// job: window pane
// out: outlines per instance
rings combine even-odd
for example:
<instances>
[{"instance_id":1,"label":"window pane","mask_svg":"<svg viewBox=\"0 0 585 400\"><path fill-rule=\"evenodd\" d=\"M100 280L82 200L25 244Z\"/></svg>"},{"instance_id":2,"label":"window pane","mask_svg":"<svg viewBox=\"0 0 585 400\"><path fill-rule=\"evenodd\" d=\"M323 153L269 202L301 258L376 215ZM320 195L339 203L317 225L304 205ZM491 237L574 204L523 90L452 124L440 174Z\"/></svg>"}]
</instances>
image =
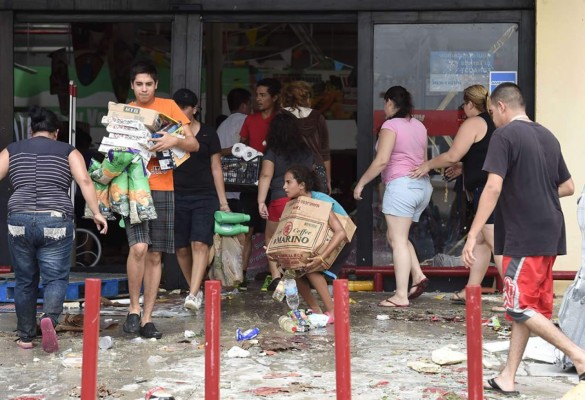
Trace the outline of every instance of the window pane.
<instances>
[{"instance_id":1,"label":"window pane","mask_svg":"<svg viewBox=\"0 0 585 400\"><path fill-rule=\"evenodd\" d=\"M403 86L412 94L415 107L414 115L426 125L429 134L428 153L429 159L448 150L462 120L461 115L457 110L463 100L462 91L470 85L479 84L489 87L489 71L518 71L518 42L517 25L513 24L387 24L374 27L374 121L375 134L383 122L383 95L389 87L397 85ZM469 223L469 209L461 179L446 183L442 177L443 171L431 171L431 180L434 190L431 201L418 224L413 224L410 237L420 260L437 265L462 265L459 259ZM380 210L384 187L381 183L374 197L374 228L374 265L385 265L392 264L391 250L385 239L386 224Z\"/></svg>"}]
</instances>

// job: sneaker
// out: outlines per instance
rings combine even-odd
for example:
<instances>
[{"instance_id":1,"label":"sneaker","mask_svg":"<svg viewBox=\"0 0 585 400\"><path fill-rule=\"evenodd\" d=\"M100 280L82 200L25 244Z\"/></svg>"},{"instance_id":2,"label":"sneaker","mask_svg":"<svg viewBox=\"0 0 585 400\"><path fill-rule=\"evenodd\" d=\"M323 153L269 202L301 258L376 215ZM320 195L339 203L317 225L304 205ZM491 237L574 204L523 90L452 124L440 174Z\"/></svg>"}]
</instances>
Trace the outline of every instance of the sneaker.
<instances>
[{"instance_id":1,"label":"sneaker","mask_svg":"<svg viewBox=\"0 0 585 400\"><path fill-rule=\"evenodd\" d=\"M237 288L241 291L247 291L248 287L248 281L246 277L244 275L243 281L239 284Z\"/></svg>"},{"instance_id":2,"label":"sneaker","mask_svg":"<svg viewBox=\"0 0 585 400\"><path fill-rule=\"evenodd\" d=\"M266 292L268 289L268 287L272 281L272 277L271 275L267 275L264 280L264 282L261 288L261 291Z\"/></svg>"},{"instance_id":3,"label":"sneaker","mask_svg":"<svg viewBox=\"0 0 585 400\"><path fill-rule=\"evenodd\" d=\"M140 327L140 335L145 338L150 338L161 339L163 334L159 331L158 331L154 324L151 322L147 322L144 326Z\"/></svg>"},{"instance_id":4,"label":"sneaker","mask_svg":"<svg viewBox=\"0 0 585 400\"><path fill-rule=\"evenodd\" d=\"M197 295L190 294L185 298L184 307L187 309L194 311L198 310L201 308L203 301L203 294L201 290L199 290L197 294Z\"/></svg>"},{"instance_id":5,"label":"sneaker","mask_svg":"<svg viewBox=\"0 0 585 400\"><path fill-rule=\"evenodd\" d=\"M46 317L42 319L40 324L42 333L42 346L44 351L48 353L53 353L58 351L59 347L55 329L54 328L51 318Z\"/></svg>"},{"instance_id":6,"label":"sneaker","mask_svg":"<svg viewBox=\"0 0 585 400\"><path fill-rule=\"evenodd\" d=\"M273 279L270 283L267 288L267 291L272 292L276 289L281 279L280 277Z\"/></svg>"},{"instance_id":7,"label":"sneaker","mask_svg":"<svg viewBox=\"0 0 585 400\"><path fill-rule=\"evenodd\" d=\"M140 328L141 318L139 314L132 313L128 313L125 321L123 325L123 331L127 333L136 334L140 333Z\"/></svg>"}]
</instances>

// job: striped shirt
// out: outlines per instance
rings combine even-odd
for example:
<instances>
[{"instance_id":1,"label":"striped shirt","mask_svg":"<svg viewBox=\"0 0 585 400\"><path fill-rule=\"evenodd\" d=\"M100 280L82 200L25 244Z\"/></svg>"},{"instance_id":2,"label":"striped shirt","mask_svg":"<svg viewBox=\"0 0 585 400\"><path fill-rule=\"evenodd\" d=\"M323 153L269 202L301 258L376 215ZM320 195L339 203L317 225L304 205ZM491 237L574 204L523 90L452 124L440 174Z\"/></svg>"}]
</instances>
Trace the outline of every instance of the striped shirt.
<instances>
[{"instance_id":1,"label":"striped shirt","mask_svg":"<svg viewBox=\"0 0 585 400\"><path fill-rule=\"evenodd\" d=\"M72 204L68 193L72 180L68 157L74 149L71 145L53 140L45 137L41 136L8 144L9 162L9 169L8 173L11 184L14 190L8 202L8 212L57 211L73 217L74 213Z\"/></svg>"}]
</instances>

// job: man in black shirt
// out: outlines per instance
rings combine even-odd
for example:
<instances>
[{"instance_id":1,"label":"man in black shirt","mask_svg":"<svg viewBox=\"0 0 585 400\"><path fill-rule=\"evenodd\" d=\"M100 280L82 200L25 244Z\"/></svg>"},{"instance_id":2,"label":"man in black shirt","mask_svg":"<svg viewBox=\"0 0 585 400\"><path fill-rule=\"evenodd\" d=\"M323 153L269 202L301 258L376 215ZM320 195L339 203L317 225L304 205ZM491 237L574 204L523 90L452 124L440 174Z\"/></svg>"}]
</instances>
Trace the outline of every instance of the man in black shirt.
<instances>
[{"instance_id":1,"label":"man in black shirt","mask_svg":"<svg viewBox=\"0 0 585 400\"><path fill-rule=\"evenodd\" d=\"M202 306L203 297L200 288L207 268L210 247L213 243L214 225L214 212L219 209L223 211L230 211L226 197L220 156L221 152L221 145L216 131L212 127L199 123L194 117L198 108L198 98L190 89L180 89L173 95L173 99L189 119L192 132L195 133L200 146L198 151L190 153L190 157L174 170L175 210L175 244L177 259L184 276L190 286L190 291L185 300L184 306L193 311L197 310Z\"/></svg>"},{"instance_id":2,"label":"man in black shirt","mask_svg":"<svg viewBox=\"0 0 585 400\"><path fill-rule=\"evenodd\" d=\"M495 254L503 255L504 291L504 303L507 319L512 321L512 333L506 365L497 377L488 380L489 388L504 394L519 394L515 389L516 373L531 333L538 335L565 353L573 361L581 380L585 380L585 351L575 344L552 324L553 294L552 269L556 256L566 253L564 220L559 198L574 194L574 185L562 155L559 142L549 130L529 119L525 112L524 101L521 91L515 84L505 83L498 86L491 95L490 111L497 129L492 136L483 169L488 172L488 180L481 196L478 210L469 232L462 256L466 266L471 266L475 260L473 252L479 231L495 208Z\"/></svg>"}]
</instances>

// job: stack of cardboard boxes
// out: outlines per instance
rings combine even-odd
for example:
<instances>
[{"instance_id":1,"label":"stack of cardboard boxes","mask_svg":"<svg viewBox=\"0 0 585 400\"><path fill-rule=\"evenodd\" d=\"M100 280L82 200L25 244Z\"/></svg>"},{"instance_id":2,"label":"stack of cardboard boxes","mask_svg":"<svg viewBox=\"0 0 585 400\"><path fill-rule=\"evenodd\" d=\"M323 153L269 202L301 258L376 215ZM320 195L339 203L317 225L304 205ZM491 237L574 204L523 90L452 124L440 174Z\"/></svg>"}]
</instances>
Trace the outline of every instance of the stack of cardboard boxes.
<instances>
[{"instance_id":1,"label":"stack of cardboard boxes","mask_svg":"<svg viewBox=\"0 0 585 400\"><path fill-rule=\"evenodd\" d=\"M182 127L180 123L167 116L156 111L139 107L109 102L108 107L108 114L102 118L102 122L109 134L108 137L104 137L98 150L106 155L111 150L133 149L138 151L146 165L150 158L156 156L159 161L162 170L173 169L180 165L189 157L189 153L175 147L171 150L155 153L148 150L155 144L149 139L158 137L162 131L182 138Z\"/></svg>"}]
</instances>

